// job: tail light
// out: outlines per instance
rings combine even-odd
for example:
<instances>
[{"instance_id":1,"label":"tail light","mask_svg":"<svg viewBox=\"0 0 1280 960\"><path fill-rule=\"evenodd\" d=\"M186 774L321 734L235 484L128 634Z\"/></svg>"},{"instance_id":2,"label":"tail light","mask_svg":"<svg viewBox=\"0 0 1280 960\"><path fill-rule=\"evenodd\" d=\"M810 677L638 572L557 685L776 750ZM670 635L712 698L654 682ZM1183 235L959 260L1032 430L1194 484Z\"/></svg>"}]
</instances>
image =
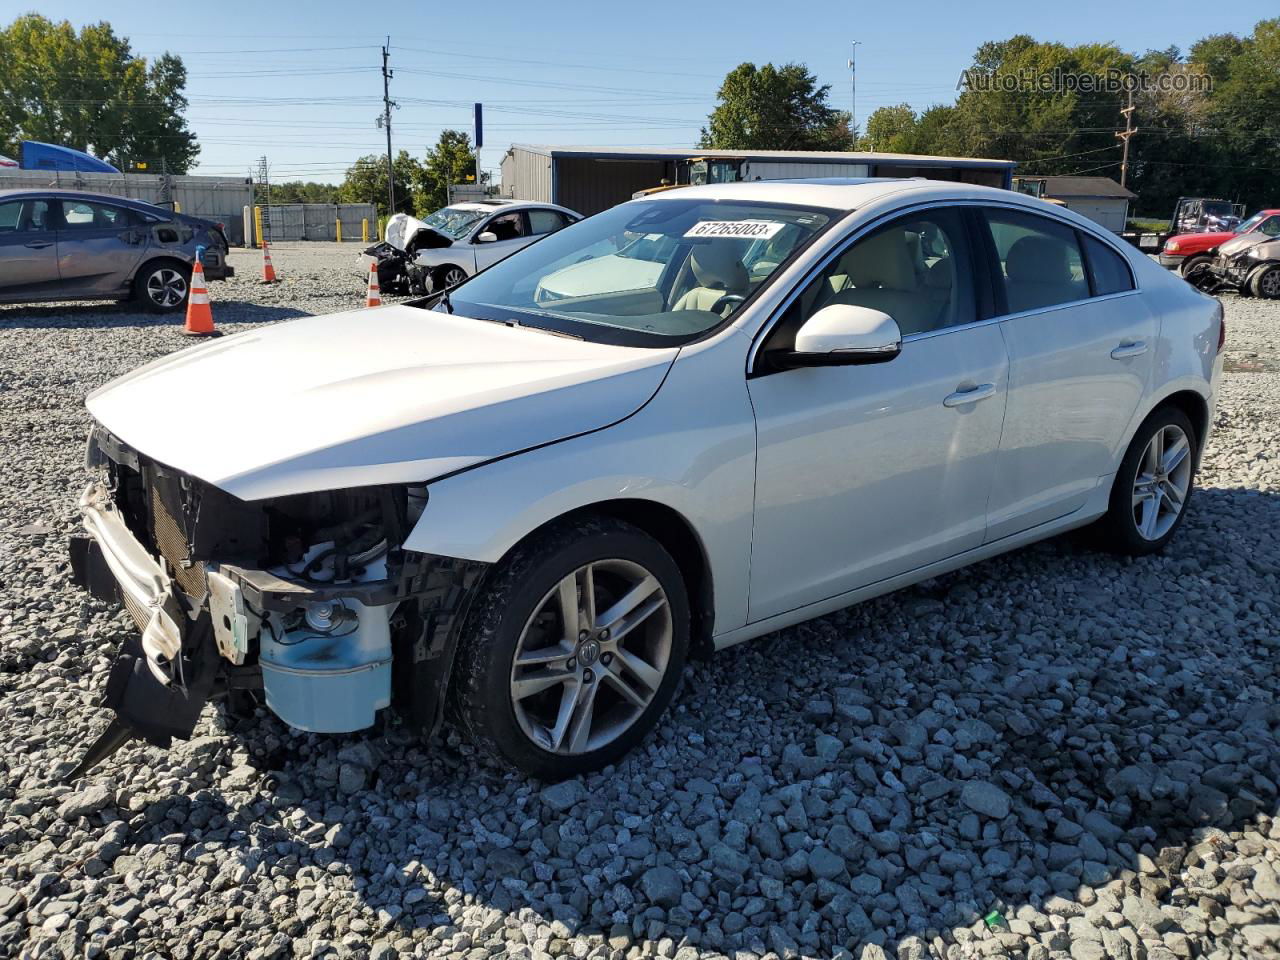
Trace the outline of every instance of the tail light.
<instances>
[{"instance_id":1,"label":"tail light","mask_svg":"<svg viewBox=\"0 0 1280 960\"><path fill-rule=\"evenodd\" d=\"M1218 301L1218 306L1217 310L1219 323L1219 334L1217 348L1218 355L1223 351L1225 344L1226 334L1224 310L1221 301Z\"/></svg>"}]
</instances>

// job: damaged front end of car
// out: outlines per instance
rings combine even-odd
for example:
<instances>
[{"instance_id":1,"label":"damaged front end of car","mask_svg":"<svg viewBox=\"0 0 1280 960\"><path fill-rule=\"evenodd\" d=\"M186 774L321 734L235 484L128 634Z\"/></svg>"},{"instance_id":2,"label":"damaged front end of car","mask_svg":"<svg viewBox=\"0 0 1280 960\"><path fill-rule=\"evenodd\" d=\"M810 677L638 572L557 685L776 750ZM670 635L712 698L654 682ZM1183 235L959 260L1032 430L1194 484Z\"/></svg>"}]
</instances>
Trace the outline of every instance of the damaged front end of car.
<instances>
[{"instance_id":1,"label":"damaged front end of car","mask_svg":"<svg viewBox=\"0 0 1280 960\"><path fill-rule=\"evenodd\" d=\"M363 252L376 262L380 289L384 292L394 294L425 294L430 292L428 276L415 266L415 257L423 250L448 248L453 241L424 222L406 214L394 214L388 223L384 238L366 248Z\"/></svg>"},{"instance_id":2,"label":"damaged front end of car","mask_svg":"<svg viewBox=\"0 0 1280 960\"><path fill-rule=\"evenodd\" d=\"M1188 282L1203 292L1211 295L1232 292L1247 296L1260 296L1275 299L1280 293L1274 278L1264 284L1261 279L1280 265L1280 240L1259 233L1241 237L1208 251L1213 258L1185 276Z\"/></svg>"},{"instance_id":3,"label":"damaged front end of car","mask_svg":"<svg viewBox=\"0 0 1280 960\"><path fill-rule=\"evenodd\" d=\"M71 539L74 579L98 599L121 602L140 631L124 642L110 672L101 703L115 711L115 720L69 776L78 777L134 736L163 747L190 736L207 700L238 696L258 697L287 724L311 732L344 733L371 727L378 712L389 707L412 726L429 733L439 724L458 631L487 564L405 550L402 545L427 503L425 486L397 485L306 493L249 502L141 455L99 425L89 437L88 464L101 472L79 498L86 534Z\"/></svg>"}]
</instances>

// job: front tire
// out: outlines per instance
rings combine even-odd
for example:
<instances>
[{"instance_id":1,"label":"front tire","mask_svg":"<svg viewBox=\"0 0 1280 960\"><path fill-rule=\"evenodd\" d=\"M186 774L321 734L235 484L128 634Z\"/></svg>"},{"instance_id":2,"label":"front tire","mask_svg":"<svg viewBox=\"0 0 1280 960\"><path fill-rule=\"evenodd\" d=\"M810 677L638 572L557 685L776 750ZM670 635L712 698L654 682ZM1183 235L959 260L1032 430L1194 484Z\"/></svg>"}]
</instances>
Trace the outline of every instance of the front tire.
<instances>
[{"instance_id":1,"label":"front tire","mask_svg":"<svg viewBox=\"0 0 1280 960\"><path fill-rule=\"evenodd\" d=\"M1180 273L1183 278L1190 278L1192 274L1198 272L1201 267L1206 267L1212 263L1212 257L1205 255L1198 255L1187 258L1179 267Z\"/></svg>"},{"instance_id":2,"label":"front tire","mask_svg":"<svg viewBox=\"0 0 1280 960\"><path fill-rule=\"evenodd\" d=\"M556 524L522 544L494 568L468 619L453 673L453 711L464 734L484 751L534 777L556 780L600 769L618 760L648 734L674 697L685 663L691 629L687 592L677 564L662 546L635 526L601 516Z\"/></svg>"},{"instance_id":3,"label":"front tire","mask_svg":"<svg viewBox=\"0 0 1280 960\"><path fill-rule=\"evenodd\" d=\"M469 275L461 266L449 265L438 269L435 276L435 290L440 291L449 289L465 281Z\"/></svg>"},{"instance_id":4,"label":"front tire","mask_svg":"<svg viewBox=\"0 0 1280 960\"><path fill-rule=\"evenodd\" d=\"M1102 546L1116 553L1133 556L1149 555L1161 551L1173 537L1184 518L1194 485L1194 471L1198 455L1195 432L1187 416L1178 408L1170 406L1158 409L1144 422L1135 435L1116 475L1107 512L1098 523L1097 531Z\"/></svg>"},{"instance_id":5,"label":"front tire","mask_svg":"<svg viewBox=\"0 0 1280 960\"><path fill-rule=\"evenodd\" d=\"M1280 265L1263 268L1257 272L1249 279L1249 289L1253 296L1268 299L1280 299Z\"/></svg>"}]
</instances>

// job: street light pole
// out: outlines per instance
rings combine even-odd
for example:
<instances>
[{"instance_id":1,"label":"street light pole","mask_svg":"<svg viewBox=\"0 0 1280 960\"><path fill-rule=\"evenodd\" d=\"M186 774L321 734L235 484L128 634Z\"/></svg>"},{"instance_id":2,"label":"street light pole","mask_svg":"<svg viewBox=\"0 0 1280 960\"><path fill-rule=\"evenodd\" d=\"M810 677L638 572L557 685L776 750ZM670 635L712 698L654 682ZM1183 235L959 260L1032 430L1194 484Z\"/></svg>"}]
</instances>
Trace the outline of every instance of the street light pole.
<instances>
[{"instance_id":1,"label":"street light pole","mask_svg":"<svg viewBox=\"0 0 1280 960\"><path fill-rule=\"evenodd\" d=\"M386 44L382 48L382 73L384 84L384 106L383 123L385 128L387 144L389 217L395 214L395 189L391 131L391 108L393 104L389 97L389 81L392 75L388 68L389 50L389 35Z\"/></svg>"}]
</instances>

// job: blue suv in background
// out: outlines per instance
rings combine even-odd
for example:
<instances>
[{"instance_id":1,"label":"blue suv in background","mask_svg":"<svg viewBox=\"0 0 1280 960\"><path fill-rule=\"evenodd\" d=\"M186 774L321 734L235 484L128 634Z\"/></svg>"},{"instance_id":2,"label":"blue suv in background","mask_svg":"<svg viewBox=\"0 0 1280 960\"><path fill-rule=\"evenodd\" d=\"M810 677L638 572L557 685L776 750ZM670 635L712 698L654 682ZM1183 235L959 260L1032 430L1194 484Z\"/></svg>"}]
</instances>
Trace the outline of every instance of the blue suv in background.
<instances>
[{"instance_id":1,"label":"blue suv in background","mask_svg":"<svg viewBox=\"0 0 1280 960\"><path fill-rule=\"evenodd\" d=\"M137 200L65 190L0 190L0 303L96 299L137 300L144 308L161 313L184 307L197 248L204 247L202 261L207 279L225 279L235 272L226 262L228 244L221 225Z\"/></svg>"}]
</instances>

